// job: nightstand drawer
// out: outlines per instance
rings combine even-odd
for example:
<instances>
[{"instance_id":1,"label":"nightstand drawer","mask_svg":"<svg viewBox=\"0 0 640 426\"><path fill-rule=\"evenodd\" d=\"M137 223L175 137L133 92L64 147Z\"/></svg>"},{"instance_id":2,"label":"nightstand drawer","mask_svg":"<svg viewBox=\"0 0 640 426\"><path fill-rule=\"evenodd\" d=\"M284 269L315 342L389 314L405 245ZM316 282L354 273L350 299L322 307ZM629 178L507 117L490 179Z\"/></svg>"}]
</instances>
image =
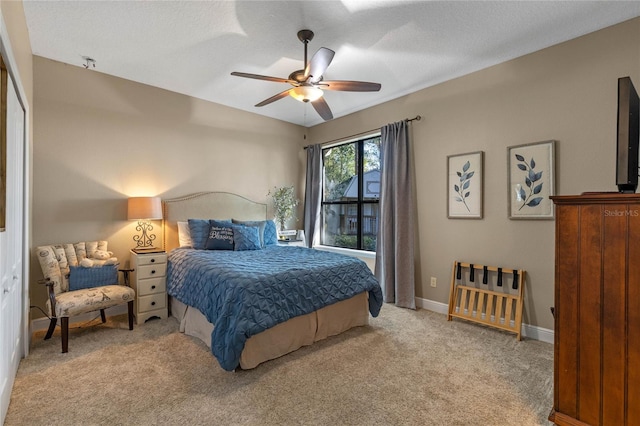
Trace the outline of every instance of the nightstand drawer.
<instances>
[{"instance_id":1,"label":"nightstand drawer","mask_svg":"<svg viewBox=\"0 0 640 426\"><path fill-rule=\"evenodd\" d=\"M158 277L154 278L151 278L138 281L137 288L137 292L139 296L141 296L158 293L164 293L166 290L166 281L164 277Z\"/></svg>"},{"instance_id":2,"label":"nightstand drawer","mask_svg":"<svg viewBox=\"0 0 640 426\"><path fill-rule=\"evenodd\" d=\"M166 274L166 262L161 264L145 265L138 267L137 276L139 280L156 277L164 277Z\"/></svg>"},{"instance_id":3,"label":"nightstand drawer","mask_svg":"<svg viewBox=\"0 0 640 426\"><path fill-rule=\"evenodd\" d=\"M139 266L146 265L162 264L166 264L167 258L166 253L160 253L156 254L152 254L138 255L137 261Z\"/></svg>"},{"instance_id":4,"label":"nightstand drawer","mask_svg":"<svg viewBox=\"0 0 640 426\"><path fill-rule=\"evenodd\" d=\"M138 308L138 312L144 312L164 308L166 307L166 293L159 293L145 296L141 296L137 298Z\"/></svg>"}]
</instances>

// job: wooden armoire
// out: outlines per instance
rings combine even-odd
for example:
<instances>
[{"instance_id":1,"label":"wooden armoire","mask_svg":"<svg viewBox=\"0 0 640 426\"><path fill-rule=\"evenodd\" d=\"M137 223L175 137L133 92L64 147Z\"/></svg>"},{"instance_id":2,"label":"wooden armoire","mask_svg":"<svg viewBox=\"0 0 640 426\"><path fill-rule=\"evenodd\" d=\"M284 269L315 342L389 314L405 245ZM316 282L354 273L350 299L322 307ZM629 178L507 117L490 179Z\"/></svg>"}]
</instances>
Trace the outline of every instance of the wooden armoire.
<instances>
[{"instance_id":1,"label":"wooden armoire","mask_svg":"<svg viewBox=\"0 0 640 426\"><path fill-rule=\"evenodd\" d=\"M640 425L640 194L600 193L588 193L578 196L556 196L552 198L556 206L556 244L555 289L554 405L549 419L559 425Z\"/></svg>"}]
</instances>

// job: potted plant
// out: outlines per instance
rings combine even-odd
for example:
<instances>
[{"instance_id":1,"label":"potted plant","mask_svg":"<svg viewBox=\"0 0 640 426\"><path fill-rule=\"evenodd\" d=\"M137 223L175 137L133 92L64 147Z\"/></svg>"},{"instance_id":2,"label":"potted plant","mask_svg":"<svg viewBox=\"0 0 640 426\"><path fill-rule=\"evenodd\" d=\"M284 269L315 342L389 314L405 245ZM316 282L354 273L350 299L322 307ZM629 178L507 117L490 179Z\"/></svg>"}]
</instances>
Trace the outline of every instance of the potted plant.
<instances>
[{"instance_id":1,"label":"potted plant","mask_svg":"<svg viewBox=\"0 0 640 426\"><path fill-rule=\"evenodd\" d=\"M285 231L285 222L295 217L296 213L295 209L299 201L295 196L294 187L292 186L279 187L281 188L276 187L267 194L272 196L275 220L280 226L281 231Z\"/></svg>"}]
</instances>

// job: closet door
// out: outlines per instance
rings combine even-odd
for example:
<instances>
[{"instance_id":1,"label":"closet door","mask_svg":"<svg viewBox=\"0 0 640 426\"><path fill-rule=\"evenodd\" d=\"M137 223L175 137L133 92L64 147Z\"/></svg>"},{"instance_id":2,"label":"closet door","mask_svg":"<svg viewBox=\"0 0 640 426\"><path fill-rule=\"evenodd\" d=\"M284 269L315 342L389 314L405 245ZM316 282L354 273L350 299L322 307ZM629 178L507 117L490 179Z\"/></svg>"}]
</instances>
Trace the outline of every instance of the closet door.
<instances>
[{"instance_id":1,"label":"closet door","mask_svg":"<svg viewBox=\"0 0 640 426\"><path fill-rule=\"evenodd\" d=\"M7 84L3 86L2 100L6 99L6 108L1 109L6 112L6 125L2 126L2 131L6 131L6 152L5 156L6 166L6 210L5 231L0 233L0 397L0 420L4 419L8 406L14 378L22 355L24 319L22 310L23 268L22 264L24 227L24 179L25 113L19 101L10 77L4 72Z\"/></svg>"}]
</instances>

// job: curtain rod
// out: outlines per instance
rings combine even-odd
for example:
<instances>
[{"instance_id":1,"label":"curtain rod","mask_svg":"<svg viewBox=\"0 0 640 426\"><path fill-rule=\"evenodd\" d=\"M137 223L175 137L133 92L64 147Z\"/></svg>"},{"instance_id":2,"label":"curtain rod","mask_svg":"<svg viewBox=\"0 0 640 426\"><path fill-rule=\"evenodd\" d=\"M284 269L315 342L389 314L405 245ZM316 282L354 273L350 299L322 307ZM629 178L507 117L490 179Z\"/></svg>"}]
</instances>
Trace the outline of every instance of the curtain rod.
<instances>
[{"instance_id":1,"label":"curtain rod","mask_svg":"<svg viewBox=\"0 0 640 426\"><path fill-rule=\"evenodd\" d=\"M347 139L373 132L378 130L380 129L372 129L370 130L365 131L352 135L343 137L328 141L323 142L318 145L322 145ZM417 121L419 121L423 118L419 115L417 115L413 118L407 118L402 121L408 122ZM308 146L304 146L305 151L310 145L306 145Z\"/></svg>"}]
</instances>

